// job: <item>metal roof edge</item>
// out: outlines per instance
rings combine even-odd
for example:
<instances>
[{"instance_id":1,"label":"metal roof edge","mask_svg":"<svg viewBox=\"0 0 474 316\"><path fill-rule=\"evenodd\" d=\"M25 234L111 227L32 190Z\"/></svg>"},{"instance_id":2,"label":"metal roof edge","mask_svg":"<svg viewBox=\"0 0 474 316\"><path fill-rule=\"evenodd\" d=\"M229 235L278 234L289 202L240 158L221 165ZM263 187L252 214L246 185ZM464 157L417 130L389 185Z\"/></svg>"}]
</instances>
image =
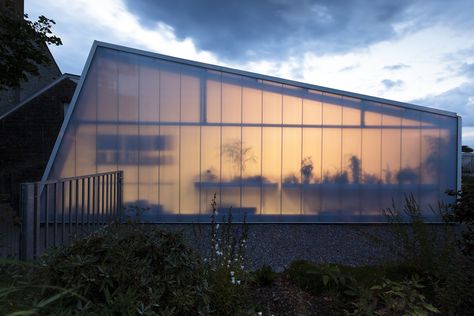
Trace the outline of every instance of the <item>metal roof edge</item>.
<instances>
[{"instance_id":1,"label":"metal roof edge","mask_svg":"<svg viewBox=\"0 0 474 316\"><path fill-rule=\"evenodd\" d=\"M82 89L86 76L88 72L94 55L98 46L98 42L94 41L90 51L75 91L71 100L70 105L63 122L52 151L40 182L46 181L50 173L53 164L60 146L62 142L64 135L68 126L76 105L78 97Z\"/></svg>"},{"instance_id":2,"label":"metal roof edge","mask_svg":"<svg viewBox=\"0 0 474 316\"><path fill-rule=\"evenodd\" d=\"M458 118L457 113L449 111L398 101L341 90L325 87L287 79L266 75L256 73L237 69L200 62L190 60L171 56L129 47L115 44L98 41L93 42L98 47L108 48L124 52L131 53L154 58L162 59L168 61L184 64L212 70L250 77L258 79L296 86L303 88L321 91L364 100L374 102L384 103L385 104L400 107L447 116Z\"/></svg>"}]
</instances>

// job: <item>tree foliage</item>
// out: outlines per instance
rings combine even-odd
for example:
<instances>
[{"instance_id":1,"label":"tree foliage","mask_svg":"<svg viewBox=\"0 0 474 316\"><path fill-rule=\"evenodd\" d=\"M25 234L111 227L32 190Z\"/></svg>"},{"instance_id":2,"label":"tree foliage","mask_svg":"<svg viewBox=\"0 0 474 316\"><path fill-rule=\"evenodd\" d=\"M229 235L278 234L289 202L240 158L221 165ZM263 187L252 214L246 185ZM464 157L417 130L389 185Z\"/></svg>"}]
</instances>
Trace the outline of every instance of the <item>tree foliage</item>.
<instances>
[{"instance_id":1,"label":"tree foliage","mask_svg":"<svg viewBox=\"0 0 474 316\"><path fill-rule=\"evenodd\" d=\"M471 153L474 151L472 148L467 145L462 145L462 152Z\"/></svg>"},{"instance_id":2,"label":"tree foliage","mask_svg":"<svg viewBox=\"0 0 474 316\"><path fill-rule=\"evenodd\" d=\"M29 21L27 13L22 17L15 12L13 8L7 6L0 11L0 90L3 90L14 87L18 87L22 81L28 81L28 75L39 76L39 65L47 65L51 63L51 59L45 44L63 45L61 39L53 34L51 30L56 21L40 16L37 21Z\"/></svg>"}]
</instances>

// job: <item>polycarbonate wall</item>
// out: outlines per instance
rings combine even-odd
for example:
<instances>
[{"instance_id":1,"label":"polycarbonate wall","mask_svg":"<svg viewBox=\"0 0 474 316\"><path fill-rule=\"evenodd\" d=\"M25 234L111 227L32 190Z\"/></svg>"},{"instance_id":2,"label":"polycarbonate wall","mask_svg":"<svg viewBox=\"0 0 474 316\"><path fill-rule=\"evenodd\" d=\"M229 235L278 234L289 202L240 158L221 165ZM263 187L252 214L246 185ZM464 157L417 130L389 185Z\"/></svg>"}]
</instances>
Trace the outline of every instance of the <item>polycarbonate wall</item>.
<instances>
[{"instance_id":1,"label":"polycarbonate wall","mask_svg":"<svg viewBox=\"0 0 474 316\"><path fill-rule=\"evenodd\" d=\"M249 221L371 222L384 220L381 210L392 205L392 198L399 206L405 194L412 193L424 207L445 198L444 190L456 188L457 118L306 89L115 50L98 46L51 171L49 179L118 170L124 170L124 202L130 208L141 207L146 219L160 221L205 221L209 219L211 197L216 193L219 210L233 207L233 216L240 220L245 212Z\"/></svg>"}]
</instances>

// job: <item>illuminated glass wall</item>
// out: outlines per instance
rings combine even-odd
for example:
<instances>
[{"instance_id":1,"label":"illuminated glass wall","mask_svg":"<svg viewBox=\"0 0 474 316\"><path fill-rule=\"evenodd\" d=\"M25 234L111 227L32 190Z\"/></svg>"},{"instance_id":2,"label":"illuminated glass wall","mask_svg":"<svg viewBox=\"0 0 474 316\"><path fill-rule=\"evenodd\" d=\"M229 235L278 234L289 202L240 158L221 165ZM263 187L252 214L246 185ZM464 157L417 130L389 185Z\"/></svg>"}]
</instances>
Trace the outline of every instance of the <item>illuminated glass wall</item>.
<instances>
[{"instance_id":1,"label":"illuminated glass wall","mask_svg":"<svg viewBox=\"0 0 474 316\"><path fill-rule=\"evenodd\" d=\"M206 68L99 46L96 50L48 178L57 178L118 170L124 170L124 202L130 208L139 207L144 210L144 218L153 221L205 221L209 219L211 198L216 194L219 210L233 209L234 219L239 220L245 213L249 221L260 222L369 222L384 221L381 210L392 205L392 199L399 206L405 194L413 194L425 209L445 197L444 190L456 188L457 118L453 115L445 115L319 91Z\"/></svg>"}]
</instances>

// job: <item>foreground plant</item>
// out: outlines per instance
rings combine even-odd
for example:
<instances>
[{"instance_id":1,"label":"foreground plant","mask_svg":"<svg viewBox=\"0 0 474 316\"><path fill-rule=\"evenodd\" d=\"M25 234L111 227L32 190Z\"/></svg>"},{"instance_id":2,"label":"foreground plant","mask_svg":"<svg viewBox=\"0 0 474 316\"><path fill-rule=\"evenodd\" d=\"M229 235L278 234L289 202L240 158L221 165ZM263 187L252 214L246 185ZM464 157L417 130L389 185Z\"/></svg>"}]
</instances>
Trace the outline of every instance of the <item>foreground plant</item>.
<instances>
[{"instance_id":1,"label":"foreground plant","mask_svg":"<svg viewBox=\"0 0 474 316\"><path fill-rule=\"evenodd\" d=\"M0 292L0 299L14 293L21 286L21 295L8 297L19 303L9 309L5 314L22 310L46 315L53 314L104 315L188 315L209 314L208 284L199 257L185 244L181 235L129 224L113 226L98 232L82 240L78 240L69 247L62 248L44 257L27 272L33 277L27 279L24 274L15 284L14 288L5 285ZM26 290L37 287L33 290Z\"/></svg>"},{"instance_id":2,"label":"foreground plant","mask_svg":"<svg viewBox=\"0 0 474 316\"><path fill-rule=\"evenodd\" d=\"M211 203L212 212L211 217L210 256L205 259L207 266L207 274L209 282L211 309L211 313L218 315L247 315L253 312L252 302L248 295L249 275L245 270L247 266L245 252L247 243L248 229L245 218L242 225L237 225L233 224L232 209L229 209L227 215L222 216L222 221L217 220L219 215L216 200L216 195L215 193Z\"/></svg>"},{"instance_id":3,"label":"foreground plant","mask_svg":"<svg viewBox=\"0 0 474 316\"><path fill-rule=\"evenodd\" d=\"M413 276L411 279L398 282L386 279L380 284L367 288L360 286L348 292L356 298L352 304L354 309L348 312L351 315L361 315L365 316L380 315L409 315L426 316L440 313L438 309L426 301L426 297L421 293L424 288L417 276Z\"/></svg>"}]
</instances>

